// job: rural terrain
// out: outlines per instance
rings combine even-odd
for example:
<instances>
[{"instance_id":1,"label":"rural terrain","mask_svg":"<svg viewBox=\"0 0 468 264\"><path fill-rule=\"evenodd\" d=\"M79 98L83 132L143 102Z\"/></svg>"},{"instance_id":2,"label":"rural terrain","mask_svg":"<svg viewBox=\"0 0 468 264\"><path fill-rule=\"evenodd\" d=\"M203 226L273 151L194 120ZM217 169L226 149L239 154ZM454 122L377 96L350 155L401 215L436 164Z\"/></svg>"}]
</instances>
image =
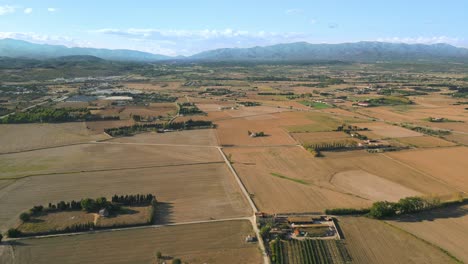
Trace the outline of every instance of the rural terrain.
<instances>
[{"instance_id":1,"label":"rural terrain","mask_svg":"<svg viewBox=\"0 0 468 264\"><path fill-rule=\"evenodd\" d=\"M466 263L468 231L468 68L464 63L391 62L372 63L335 61L310 63L240 62L162 62L139 65L114 64L111 72L103 72L100 63L95 64L97 77L90 73L89 65L67 64L66 70L56 72L53 67L35 66L1 70L0 95L0 210L0 263L168 263L178 258L184 263Z\"/></svg>"}]
</instances>

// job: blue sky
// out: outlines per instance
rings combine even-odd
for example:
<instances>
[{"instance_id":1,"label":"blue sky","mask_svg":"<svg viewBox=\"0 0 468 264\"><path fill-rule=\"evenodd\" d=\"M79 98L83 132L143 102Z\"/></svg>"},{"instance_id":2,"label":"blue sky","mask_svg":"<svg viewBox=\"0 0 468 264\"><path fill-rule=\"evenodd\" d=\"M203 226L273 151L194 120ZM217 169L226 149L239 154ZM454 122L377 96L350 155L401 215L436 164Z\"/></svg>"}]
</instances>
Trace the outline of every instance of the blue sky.
<instances>
[{"instance_id":1,"label":"blue sky","mask_svg":"<svg viewBox=\"0 0 468 264\"><path fill-rule=\"evenodd\" d=\"M188 55L211 49L229 47L249 47L301 41L313 43L334 43L364 41L381 41L430 44L442 42L468 48L468 0L450 0L446 1L398 0L389 1L371 0L313 0L265 1L259 0L213 1L209 0L187 1L173 0L169 1L85 0L76 1L68 0L0 0L0 38L10 37L38 43L61 44L68 46L133 49L169 55Z\"/></svg>"}]
</instances>

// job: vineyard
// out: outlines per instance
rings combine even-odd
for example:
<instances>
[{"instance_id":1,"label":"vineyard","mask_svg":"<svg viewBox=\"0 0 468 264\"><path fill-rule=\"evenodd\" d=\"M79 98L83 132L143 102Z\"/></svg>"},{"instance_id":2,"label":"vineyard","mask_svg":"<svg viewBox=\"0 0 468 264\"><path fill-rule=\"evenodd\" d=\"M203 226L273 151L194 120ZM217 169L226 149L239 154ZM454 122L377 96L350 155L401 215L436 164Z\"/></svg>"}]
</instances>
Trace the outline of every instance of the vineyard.
<instances>
[{"instance_id":1,"label":"vineyard","mask_svg":"<svg viewBox=\"0 0 468 264\"><path fill-rule=\"evenodd\" d=\"M351 259L342 241L338 240L302 240L304 241L295 240L285 241L277 239L270 243L271 257L272 263L277 264L300 264L345 263L350 263Z\"/></svg>"}]
</instances>

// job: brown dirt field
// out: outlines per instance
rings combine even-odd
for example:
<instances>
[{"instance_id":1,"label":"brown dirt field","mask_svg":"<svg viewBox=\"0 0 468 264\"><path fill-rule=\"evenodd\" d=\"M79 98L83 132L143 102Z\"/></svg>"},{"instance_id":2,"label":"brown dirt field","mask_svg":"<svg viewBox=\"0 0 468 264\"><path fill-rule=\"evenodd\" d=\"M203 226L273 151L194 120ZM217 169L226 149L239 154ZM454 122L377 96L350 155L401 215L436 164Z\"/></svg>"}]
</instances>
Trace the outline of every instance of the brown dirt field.
<instances>
[{"instance_id":1,"label":"brown dirt field","mask_svg":"<svg viewBox=\"0 0 468 264\"><path fill-rule=\"evenodd\" d=\"M205 112L213 112L226 111L219 108L223 107L233 107L237 105L234 103L230 103L218 102L220 103L212 104L197 104L197 107L201 110Z\"/></svg>"},{"instance_id":2,"label":"brown dirt field","mask_svg":"<svg viewBox=\"0 0 468 264\"><path fill-rule=\"evenodd\" d=\"M48 147L72 144L109 138L108 136L91 131L87 129L85 123L77 122L72 123L50 124L7 124L0 125L0 153L4 153L28 150Z\"/></svg>"},{"instance_id":3,"label":"brown dirt field","mask_svg":"<svg viewBox=\"0 0 468 264\"><path fill-rule=\"evenodd\" d=\"M314 158L312 154L299 147L293 146L289 147L258 147L224 148L223 150L231 159L235 168L249 192L253 194L254 201L261 210L268 212L302 212L321 211L325 209L341 207L351 207L360 208L370 205L375 197L359 197L359 193L352 194L352 191L358 189L344 190L335 186L330 182L335 174L342 172L359 170L378 176L378 180L366 187L370 193L377 193L382 187L377 183L384 182L391 182L393 186L400 186L391 190L387 195L394 198L413 193L451 195L457 190L380 154L371 154L364 151L340 152L325 152L325 158ZM309 184L303 184L290 180L272 176L272 172L295 180L302 181Z\"/></svg>"},{"instance_id":4,"label":"brown dirt field","mask_svg":"<svg viewBox=\"0 0 468 264\"><path fill-rule=\"evenodd\" d=\"M398 138L396 140L399 142L409 146L413 146L422 148L433 147L445 147L452 146L456 145L452 142L444 140L440 138L429 136L420 136L416 137L412 137Z\"/></svg>"},{"instance_id":5,"label":"brown dirt field","mask_svg":"<svg viewBox=\"0 0 468 264\"><path fill-rule=\"evenodd\" d=\"M42 204L46 205L51 202L79 200L85 197L110 197L115 194L150 193L154 194L160 203L157 219L158 223L171 223L248 216L252 213L245 199L241 194L238 185L225 163L210 164L182 166L184 165L154 168L95 172L90 173L62 174L24 178L0 190L0 229L5 230L15 224L20 213L29 209L34 205Z\"/></svg>"},{"instance_id":6,"label":"brown dirt field","mask_svg":"<svg viewBox=\"0 0 468 264\"><path fill-rule=\"evenodd\" d=\"M412 196L419 196L422 194L396 183L361 170L353 170L351 171L346 171L340 172L334 175L331 181L333 185L341 189L345 192L349 192L359 196L359 197L363 197L373 201L390 201L395 202L402 198Z\"/></svg>"},{"instance_id":7,"label":"brown dirt field","mask_svg":"<svg viewBox=\"0 0 468 264\"><path fill-rule=\"evenodd\" d=\"M365 207L371 205L370 201L347 194L341 193L328 182L329 178L333 173L333 169L326 166L323 160L315 159L310 153L299 147L271 147L269 148L227 148L223 149L227 155L231 155L234 167L248 190L253 196L254 201L261 211L282 213L291 212L321 212L327 208L344 207ZM272 173L281 175L305 182L305 184L273 176Z\"/></svg>"},{"instance_id":8,"label":"brown dirt field","mask_svg":"<svg viewBox=\"0 0 468 264\"><path fill-rule=\"evenodd\" d=\"M336 172L339 172L349 170L362 170L413 190L428 195L436 194L443 196L452 195L458 191L458 190L431 177L419 171L412 169L404 164L398 162L385 154L373 154L369 153L352 151L353 152L335 153L329 152L325 154L325 159L332 168L335 168ZM394 152L393 154L402 153L400 152Z\"/></svg>"},{"instance_id":9,"label":"brown dirt field","mask_svg":"<svg viewBox=\"0 0 468 264\"><path fill-rule=\"evenodd\" d=\"M400 161L425 173L433 176L452 186L456 186L466 192L468 192L468 179L466 176L468 169L468 165L466 162L468 155L468 147L450 147L448 148L441 148L421 150L405 151L393 153L387 155L399 161Z\"/></svg>"},{"instance_id":10,"label":"brown dirt field","mask_svg":"<svg viewBox=\"0 0 468 264\"><path fill-rule=\"evenodd\" d=\"M49 264L60 263L80 264L89 263L155 263L155 255L158 250L165 256L181 258L183 262L192 263L245 263L260 264L263 260L257 244L243 242L246 236L253 233L250 223L246 221L227 221L221 222L175 226L170 226L158 228L149 228L82 235L70 237L62 237L39 239L22 240L20 245L14 246L15 258L10 263L14 264L33 263L38 264L45 263Z\"/></svg>"},{"instance_id":11,"label":"brown dirt field","mask_svg":"<svg viewBox=\"0 0 468 264\"><path fill-rule=\"evenodd\" d=\"M226 112L229 116L234 117L245 117L257 115L268 114L276 113L285 111L285 109L278 108L267 106L255 106L251 107L240 107L236 110L227 110L223 111Z\"/></svg>"},{"instance_id":12,"label":"brown dirt field","mask_svg":"<svg viewBox=\"0 0 468 264\"><path fill-rule=\"evenodd\" d=\"M100 133L104 132L105 129L117 127L126 126L130 126L136 123L133 120L129 119L127 120L119 120L99 121L94 121L86 122L86 127L96 133Z\"/></svg>"},{"instance_id":13,"label":"brown dirt field","mask_svg":"<svg viewBox=\"0 0 468 264\"><path fill-rule=\"evenodd\" d=\"M450 263L454 261L438 249L419 240L404 232L387 225L383 222L378 220L374 220L364 217L340 217L339 223L344 235L347 249L354 263L436 263Z\"/></svg>"},{"instance_id":14,"label":"brown dirt field","mask_svg":"<svg viewBox=\"0 0 468 264\"><path fill-rule=\"evenodd\" d=\"M214 148L207 148L180 146L159 146L137 145L129 143L104 143L100 144L85 144L10 154L1 155L0 166L0 178L16 178L28 175L59 173L74 172L98 170L115 170L121 168L136 168L156 166L213 162L222 162L222 158L219 154L218 150Z\"/></svg>"},{"instance_id":15,"label":"brown dirt field","mask_svg":"<svg viewBox=\"0 0 468 264\"><path fill-rule=\"evenodd\" d=\"M290 133L291 136L295 139L302 144L309 144L327 142L334 142L348 140L353 140L350 136L343 132L314 132L310 133Z\"/></svg>"},{"instance_id":16,"label":"brown dirt field","mask_svg":"<svg viewBox=\"0 0 468 264\"><path fill-rule=\"evenodd\" d=\"M409 215L401 217L393 221L388 221L392 224L409 232L446 250L462 261L468 262L468 252L466 249L466 240L468 236L468 205L462 206L453 206L439 209L428 212L424 212L413 215Z\"/></svg>"},{"instance_id":17,"label":"brown dirt field","mask_svg":"<svg viewBox=\"0 0 468 264\"><path fill-rule=\"evenodd\" d=\"M109 140L109 142L138 143L151 144L165 144L188 145L193 145L214 146L218 145L217 143L216 132L214 129L200 129L196 130L176 131L175 132L161 133L152 132L139 134L131 137L122 137Z\"/></svg>"},{"instance_id":18,"label":"brown dirt field","mask_svg":"<svg viewBox=\"0 0 468 264\"><path fill-rule=\"evenodd\" d=\"M468 134L454 133L450 134L452 135L444 136L447 140L450 140L458 143L459 144L468 145Z\"/></svg>"},{"instance_id":19,"label":"brown dirt field","mask_svg":"<svg viewBox=\"0 0 468 264\"><path fill-rule=\"evenodd\" d=\"M280 123L280 119L274 115L266 115L274 119L256 120L247 120L243 118L233 119L220 121L216 121L217 127L216 131L221 145L279 145L296 144L295 140L283 129L271 123ZM253 138L248 135L248 131L255 132L259 132L263 131L267 136L263 137L257 137Z\"/></svg>"},{"instance_id":20,"label":"brown dirt field","mask_svg":"<svg viewBox=\"0 0 468 264\"><path fill-rule=\"evenodd\" d=\"M386 138L392 138L411 137L422 136L422 134L408 129L403 128L398 126L390 125L383 123L373 122L375 123L362 123L352 124L362 128L366 128L370 129L372 133L379 135Z\"/></svg>"}]
</instances>

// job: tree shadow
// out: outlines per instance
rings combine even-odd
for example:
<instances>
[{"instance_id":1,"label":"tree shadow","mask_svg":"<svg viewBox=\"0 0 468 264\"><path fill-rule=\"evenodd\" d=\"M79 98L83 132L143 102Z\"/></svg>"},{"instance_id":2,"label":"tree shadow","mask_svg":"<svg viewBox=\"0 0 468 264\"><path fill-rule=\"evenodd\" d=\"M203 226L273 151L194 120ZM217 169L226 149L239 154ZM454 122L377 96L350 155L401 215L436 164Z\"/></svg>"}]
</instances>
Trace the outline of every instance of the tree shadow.
<instances>
[{"instance_id":1,"label":"tree shadow","mask_svg":"<svg viewBox=\"0 0 468 264\"><path fill-rule=\"evenodd\" d=\"M173 211L173 207L172 203L166 202L158 202L157 205L155 215L155 224L169 224L173 223L172 216Z\"/></svg>"},{"instance_id":2,"label":"tree shadow","mask_svg":"<svg viewBox=\"0 0 468 264\"><path fill-rule=\"evenodd\" d=\"M468 207L464 206L465 204L459 205L452 205L442 208L440 208L429 211L406 215L405 215L391 219L394 221L401 222L416 222L433 221L438 219L459 218L468 215Z\"/></svg>"}]
</instances>

